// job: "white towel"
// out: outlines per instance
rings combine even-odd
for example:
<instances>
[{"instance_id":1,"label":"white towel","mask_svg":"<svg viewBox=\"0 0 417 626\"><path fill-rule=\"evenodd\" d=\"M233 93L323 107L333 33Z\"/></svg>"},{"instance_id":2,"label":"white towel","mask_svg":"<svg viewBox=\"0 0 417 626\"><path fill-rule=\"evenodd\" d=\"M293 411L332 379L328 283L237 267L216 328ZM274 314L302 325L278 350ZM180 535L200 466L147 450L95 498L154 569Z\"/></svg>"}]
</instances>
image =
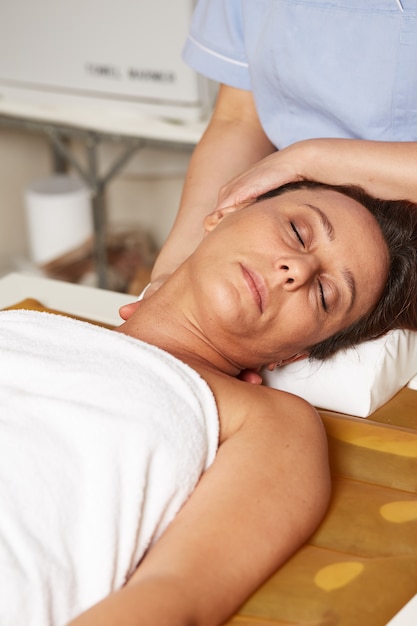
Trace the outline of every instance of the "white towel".
<instances>
[{"instance_id":1,"label":"white towel","mask_svg":"<svg viewBox=\"0 0 417 626\"><path fill-rule=\"evenodd\" d=\"M132 573L146 550L160 535L195 487L202 473L214 460L218 443L218 418L214 398L206 383L190 368L163 351L132 338L94 325L55 315L30 311L0 312L0 626L62 626L71 618L122 585Z\"/></svg>"}]
</instances>

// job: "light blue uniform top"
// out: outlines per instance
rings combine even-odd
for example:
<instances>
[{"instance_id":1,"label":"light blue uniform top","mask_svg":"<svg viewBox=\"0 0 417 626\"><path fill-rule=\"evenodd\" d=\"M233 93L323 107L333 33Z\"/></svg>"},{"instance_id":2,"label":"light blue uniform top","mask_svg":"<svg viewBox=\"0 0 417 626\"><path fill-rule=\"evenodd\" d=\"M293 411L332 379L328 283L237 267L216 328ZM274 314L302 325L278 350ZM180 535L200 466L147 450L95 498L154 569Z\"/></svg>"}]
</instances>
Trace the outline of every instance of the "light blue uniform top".
<instances>
[{"instance_id":1,"label":"light blue uniform top","mask_svg":"<svg viewBox=\"0 0 417 626\"><path fill-rule=\"evenodd\" d=\"M417 141L417 0L199 0L183 53L185 61L199 72L219 82L253 92L261 122L266 133L276 147L282 148L299 140L320 137L341 137L393 141Z\"/></svg>"}]
</instances>

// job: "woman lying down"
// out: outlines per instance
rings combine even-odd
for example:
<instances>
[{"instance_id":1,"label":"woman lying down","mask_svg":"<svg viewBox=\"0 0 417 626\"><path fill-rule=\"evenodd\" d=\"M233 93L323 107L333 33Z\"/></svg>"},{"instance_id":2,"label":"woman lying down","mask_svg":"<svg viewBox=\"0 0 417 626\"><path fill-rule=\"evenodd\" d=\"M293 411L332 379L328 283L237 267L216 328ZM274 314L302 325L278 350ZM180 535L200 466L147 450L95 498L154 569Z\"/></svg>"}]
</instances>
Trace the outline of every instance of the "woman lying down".
<instances>
[{"instance_id":1,"label":"woman lying down","mask_svg":"<svg viewBox=\"0 0 417 626\"><path fill-rule=\"evenodd\" d=\"M308 356L322 358L353 343L378 336L393 327L417 328L416 286L417 208L405 202L374 202L358 190L303 183L290 185L243 208L217 211L205 219L206 236L194 254L148 299L122 308L123 322L116 332L61 316L29 311L0 312L1 352L0 356L1 482L0 548L1 578L0 624L7 626L113 626L216 625L224 623L254 591L306 541L326 511L330 487L325 433L316 410L295 396L239 380L242 369L272 366Z\"/></svg>"}]
</instances>

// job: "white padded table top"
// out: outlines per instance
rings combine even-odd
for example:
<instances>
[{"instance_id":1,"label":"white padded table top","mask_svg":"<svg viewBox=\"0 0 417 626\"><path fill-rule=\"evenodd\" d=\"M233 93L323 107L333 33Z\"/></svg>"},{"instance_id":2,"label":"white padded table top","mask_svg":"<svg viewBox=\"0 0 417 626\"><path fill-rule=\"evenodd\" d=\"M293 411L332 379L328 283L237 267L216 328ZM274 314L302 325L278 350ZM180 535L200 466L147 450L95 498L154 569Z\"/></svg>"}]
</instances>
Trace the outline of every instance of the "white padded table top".
<instances>
[{"instance_id":1,"label":"white padded table top","mask_svg":"<svg viewBox=\"0 0 417 626\"><path fill-rule=\"evenodd\" d=\"M119 307L135 300L135 296L79 285L64 282L36 276L13 273L0 279L0 309L13 305L27 298L34 298L46 307L58 310L73 315L89 319L110 325L119 325L122 321L118 314Z\"/></svg>"}]
</instances>

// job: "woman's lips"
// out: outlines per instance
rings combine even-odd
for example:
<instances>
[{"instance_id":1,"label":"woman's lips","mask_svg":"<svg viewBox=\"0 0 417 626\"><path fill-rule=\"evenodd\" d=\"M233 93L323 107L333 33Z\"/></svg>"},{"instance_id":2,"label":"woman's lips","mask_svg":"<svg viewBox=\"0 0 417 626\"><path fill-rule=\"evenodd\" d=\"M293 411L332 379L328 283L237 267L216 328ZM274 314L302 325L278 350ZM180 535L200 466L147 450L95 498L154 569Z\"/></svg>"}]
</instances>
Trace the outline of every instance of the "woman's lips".
<instances>
[{"instance_id":1,"label":"woman's lips","mask_svg":"<svg viewBox=\"0 0 417 626\"><path fill-rule=\"evenodd\" d=\"M261 276L260 276L254 271L242 265L241 266L245 281L247 284L256 302L261 313L263 313L266 299L266 289L265 284Z\"/></svg>"}]
</instances>

